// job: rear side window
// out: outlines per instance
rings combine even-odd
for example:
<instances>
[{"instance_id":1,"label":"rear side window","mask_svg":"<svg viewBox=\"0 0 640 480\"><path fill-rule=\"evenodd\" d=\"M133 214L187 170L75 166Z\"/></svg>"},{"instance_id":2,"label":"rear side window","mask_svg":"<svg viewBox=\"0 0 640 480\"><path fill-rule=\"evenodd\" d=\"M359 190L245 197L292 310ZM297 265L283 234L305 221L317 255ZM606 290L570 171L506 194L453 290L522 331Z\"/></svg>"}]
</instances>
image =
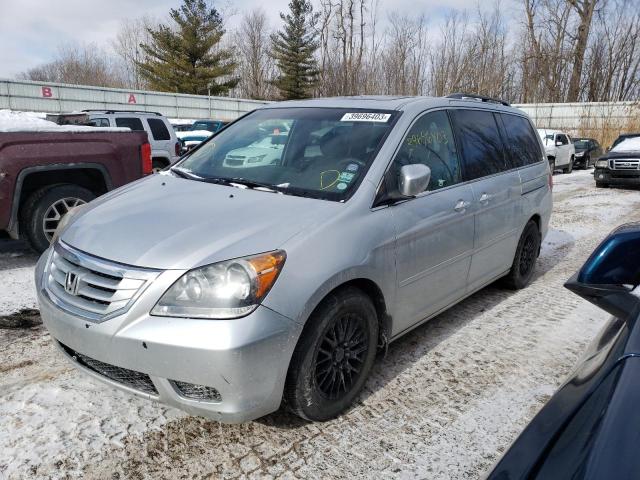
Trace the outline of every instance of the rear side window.
<instances>
[{"instance_id":1,"label":"rear side window","mask_svg":"<svg viewBox=\"0 0 640 480\"><path fill-rule=\"evenodd\" d=\"M116 118L116 123L117 127L125 127L129 128L133 131L143 131L145 130L143 126L142 121L138 118L132 118L122 117L120 118Z\"/></svg>"},{"instance_id":2,"label":"rear side window","mask_svg":"<svg viewBox=\"0 0 640 480\"><path fill-rule=\"evenodd\" d=\"M110 126L109 121L107 118L95 118L90 120L89 124L96 127L108 127Z\"/></svg>"},{"instance_id":3,"label":"rear side window","mask_svg":"<svg viewBox=\"0 0 640 480\"><path fill-rule=\"evenodd\" d=\"M542 157L537 136L531 125L527 119L519 116L506 114L501 114L507 139L507 148L509 156L508 160L511 168L526 166L541 161Z\"/></svg>"},{"instance_id":4,"label":"rear side window","mask_svg":"<svg viewBox=\"0 0 640 480\"><path fill-rule=\"evenodd\" d=\"M452 111L457 137L461 146L464 165L464 174L466 181L498 173L509 168L505 162L504 147L493 112L478 110L457 110Z\"/></svg>"},{"instance_id":5,"label":"rear side window","mask_svg":"<svg viewBox=\"0 0 640 480\"><path fill-rule=\"evenodd\" d=\"M171 138L170 134L165 124L161 119L153 118L147 119L154 140L170 140Z\"/></svg>"}]
</instances>

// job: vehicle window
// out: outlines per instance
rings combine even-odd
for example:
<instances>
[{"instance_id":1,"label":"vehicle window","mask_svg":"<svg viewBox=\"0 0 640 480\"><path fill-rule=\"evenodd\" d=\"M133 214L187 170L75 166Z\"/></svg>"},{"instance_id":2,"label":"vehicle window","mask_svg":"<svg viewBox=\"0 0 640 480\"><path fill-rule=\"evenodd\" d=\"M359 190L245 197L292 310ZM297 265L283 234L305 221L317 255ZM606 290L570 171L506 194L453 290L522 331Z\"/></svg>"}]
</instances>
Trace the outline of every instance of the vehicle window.
<instances>
[{"instance_id":1,"label":"vehicle window","mask_svg":"<svg viewBox=\"0 0 640 480\"><path fill-rule=\"evenodd\" d=\"M431 178L428 187L430 191L460 183L462 178L459 160L448 116L445 110L425 114L416 121L405 138L392 165L392 175L397 175L401 167L405 165L420 163L428 166L431 170Z\"/></svg>"},{"instance_id":2,"label":"vehicle window","mask_svg":"<svg viewBox=\"0 0 640 480\"><path fill-rule=\"evenodd\" d=\"M584 140L580 139L582 140L576 140L574 144L577 150L578 149L585 150L591 148L592 144L592 143L587 140Z\"/></svg>"},{"instance_id":3,"label":"vehicle window","mask_svg":"<svg viewBox=\"0 0 640 480\"><path fill-rule=\"evenodd\" d=\"M462 149L462 156L464 164L465 179L470 180L494 174L508 169L505 159L503 143L499 133L496 121L492 112L479 110L452 110L454 122L454 127Z\"/></svg>"},{"instance_id":4,"label":"vehicle window","mask_svg":"<svg viewBox=\"0 0 640 480\"><path fill-rule=\"evenodd\" d=\"M155 118L148 118L147 121L153 136L154 140L170 140L171 136L165 124L161 119Z\"/></svg>"},{"instance_id":5,"label":"vehicle window","mask_svg":"<svg viewBox=\"0 0 640 480\"><path fill-rule=\"evenodd\" d=\"M514 168L532 164L540 161L542 157L539 144L534 131L529 121L525 118L517 115L501 114L507 138L507 144L510 164L509 167Z\"/></svg>"},{"instance_id":6,"label":"vehicle window","mask_svg":"<svg viewBox=\"0 0 640 480\"><path fill-rule=\"evenodd\" d=\"M110 127L109 119L105 118L95 118L90 120L89 125L97 127Z\"/></svg>"},{"instance_id":7,"label":"vehicle window","mask_svg":"<svg viewBox=\"0 0 640 480\"><path fill-rule=\"evenodd\" d=\"M142 122L140 118L132 118L122 117L120 118L116 118L116 126L121 127L125 127L129 128L133 131L143 131L145 130L143 126Z\"/></svg>"},{"instance_id":8,"label":"vehicle window","mask_svg":"<svg viewBox=\"0 0 640 480\"><path fill-rule=\"evenodd\" d=\"M558 134L556 138L556 140L562 144L563 145L567 145L569 142L568 138L566 135L562 134Z\"/></svg>"},{"instance_id":9,"label":"vehicle window","mask_svg":"<svg viewBox=\"0 0 640 480\"><path fill-rule=\"evenodd\" d=\"M257 110L222 130L212 139L190 154L176 166L180 169L209 181L227 182L235 180L245 182L245 186L258 183L285 193L339 201L346 199L358 186L399 114L393 111L319 108L271 108Z\"/></svg>"}]
</instances>

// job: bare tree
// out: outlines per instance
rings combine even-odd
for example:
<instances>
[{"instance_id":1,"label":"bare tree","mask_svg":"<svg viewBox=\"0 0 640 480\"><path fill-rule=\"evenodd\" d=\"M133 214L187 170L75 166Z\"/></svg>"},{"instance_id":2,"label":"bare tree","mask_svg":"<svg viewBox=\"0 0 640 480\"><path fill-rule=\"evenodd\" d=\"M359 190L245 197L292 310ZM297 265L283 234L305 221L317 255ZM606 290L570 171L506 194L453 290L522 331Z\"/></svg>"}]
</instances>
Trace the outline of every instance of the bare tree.
<instances>
[{"instance_id":1,"label":"bare tree","mask_svg":"<svg viewBox=\"0 0 640 480\"><path fill-rule=\"evenodd\" d=\"M573 67L566 100L570 102L574 102L578 101L581 91L582 72L586 54L591 26L595 10L598 5L602 3L601 0L568 0L568 2L573 8L579 17L579 21L572 57Z\"/></svg>"},{"instance_id":2,"label":"bare tree","mask_svg":"<svg viewBox=\"0 0 640 480\"><path fill-rule=\"evenodd\" d=\"M238 31L235 35L235 43L239 53L239 75L240 81L238 90L241 96L258 99L268 99L275 98L276 93L271 81L275 76L275 64L269 53L269 41L271 33L265 11L261 7L247 13L243 17Z\"/></svg>"},{"instance_id":3,"label":"bare tree","mask_svg":"<svg viewBox=\"0 0 640 480\"><path fill-rule=\"evenodd\" d=\"M110 87L124 87L126 82L114 58L95 44L83 44L69 43L59 46L56 58L52 61L29 70L18 75L19 78L31 80Z\"/></svg>"},{"instance_id":4,"label":"bare tree","mask_svg":"<svg viewBox=\"0 0 640 480\"><path fill-rule=\"evenodd\" d=\"M130 88L141 89L146 87L146 83L140 74L138 65L145 60L145 55L140 45L144 43L150 43L150 38L148 28L156 25L158 23L149 17L142 17L135 19L127 19L123 20L115 37L111 42L113 50L120 57L126 77L127 84Z\"/></svg>"}]
</instances>

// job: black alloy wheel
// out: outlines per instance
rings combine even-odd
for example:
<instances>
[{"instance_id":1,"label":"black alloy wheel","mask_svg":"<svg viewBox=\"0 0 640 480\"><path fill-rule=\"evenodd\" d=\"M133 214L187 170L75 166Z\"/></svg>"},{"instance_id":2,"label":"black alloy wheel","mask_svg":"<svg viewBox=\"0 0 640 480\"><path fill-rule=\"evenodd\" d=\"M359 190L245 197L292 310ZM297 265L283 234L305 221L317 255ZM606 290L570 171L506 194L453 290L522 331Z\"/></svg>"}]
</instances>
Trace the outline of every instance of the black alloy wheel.
<instances>
[{"instance_id":1,"label":"black alloy wheel","mask_svg":"<svg viewBox=\"0 0 640 480\"><path fill-rule=\"evenodd\" d=\"M365 334L366 321L357 314L349 313L336 319L326 332L324 337L318 347L315 362L315 380L317 389L327 398L332 400L340 397L349 391L362 373L368 347Z\"/></svg>"},{"instance_id":2,"label":"black alloy wheel","mask_svg":"<svg viewBox=\"0 0 640 480\"><path fill-rule=\"evenodd\" d=\"M361 290L353 286L347 286L330 293L316 308L307 321L292 356L285 384L283 402L293 413L307 420L324 421L335 417L348 408L354 401L362 389L372 368L377 350L378 338L378 318L376 310L370 297Z\"/></svg>"},{"instance_id":3,"label":"black alloy wheel","mask_svg":"<svg viewBox=\"0 0 640 480\"><path fill-rule=\"evenodd\" d=\"M535 267L540 249L541 238L537 223L533 220L530 220L525 227L518 243L511 269L507 275L502 280L503 284L511 289L521 289L527 286L530 282L535 271Z\"/></svg>"}]
</instances>

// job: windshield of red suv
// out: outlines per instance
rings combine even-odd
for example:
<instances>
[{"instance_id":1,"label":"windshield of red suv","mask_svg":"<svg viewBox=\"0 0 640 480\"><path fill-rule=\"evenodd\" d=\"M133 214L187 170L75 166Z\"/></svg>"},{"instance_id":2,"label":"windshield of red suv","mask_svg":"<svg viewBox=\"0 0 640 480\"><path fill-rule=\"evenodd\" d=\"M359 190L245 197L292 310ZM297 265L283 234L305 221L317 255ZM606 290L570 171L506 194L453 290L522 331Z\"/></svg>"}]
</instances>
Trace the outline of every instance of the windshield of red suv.
<instances>
[{"instance_id":1,"label":"windshield of red suv","mask_svg":"<svg viewBox=\"0 0 640 480\"><path fill-rule=\"evenodd\" d=\"M338 201L345 200L355 191L397 118L398 112L377 110L317 108L273 108L258 110L241 119L216 135L188 156L173 169L175 173L197 180L256 188L270 189L284 193Z\"/></svg>"}]
</instances>

